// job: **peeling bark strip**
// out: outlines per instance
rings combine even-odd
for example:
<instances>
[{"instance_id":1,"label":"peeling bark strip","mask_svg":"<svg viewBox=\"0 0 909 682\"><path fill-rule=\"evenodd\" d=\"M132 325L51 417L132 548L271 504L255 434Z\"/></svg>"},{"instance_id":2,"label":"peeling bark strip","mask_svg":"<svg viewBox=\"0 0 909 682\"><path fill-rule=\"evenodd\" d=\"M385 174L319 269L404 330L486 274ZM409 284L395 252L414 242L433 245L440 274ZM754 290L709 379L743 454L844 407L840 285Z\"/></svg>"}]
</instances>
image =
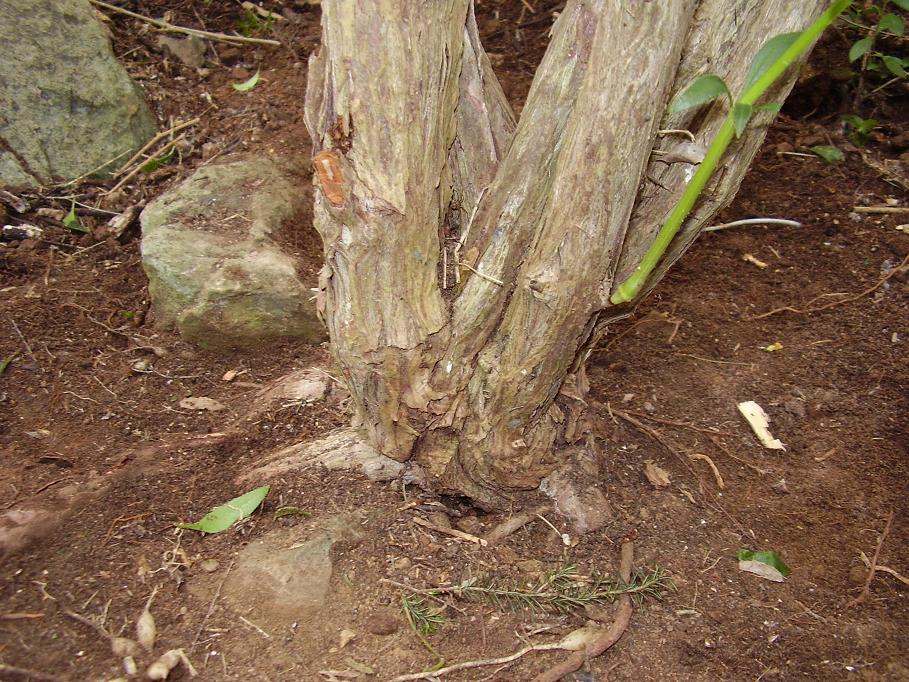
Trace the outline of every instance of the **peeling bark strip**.
<instances>
[{"instance_id":1,"label":"peeling bark strip","mask_svg":"<svg viewBox=\"0 0 909 682\"><path fill-rule=\"evenodd\" d=\"M534 487L556 465L559 450L583 433L584 353L608 322L631 309L609 307L611 291L639 261L684 188L690 164L663 162L679 139L657 135L660 128L689 128L705 147L722 122L725 104L674 116L665 115L671 97L703 71L717 72L737 90L755 53L769 36L806 27L824 8L821 0L792 3L781 0L672 0L618 3L607 0L571 0L560 15L517 126L479 40L471 0L323 0L323 47L310 59L305 118L315 147L316 226L323 238L326 262L320 282L321 300L336 359L346 375L358 418L376 448L400 462L414 457L440 486L491 506L502 506L506 489ZM719 209L730 201L765 134L769 115L759 114L729 156L648 287L652 287ZM794 82L795 73L778 85L775 100L782 101Z\"/></svg>"}]
</instances>

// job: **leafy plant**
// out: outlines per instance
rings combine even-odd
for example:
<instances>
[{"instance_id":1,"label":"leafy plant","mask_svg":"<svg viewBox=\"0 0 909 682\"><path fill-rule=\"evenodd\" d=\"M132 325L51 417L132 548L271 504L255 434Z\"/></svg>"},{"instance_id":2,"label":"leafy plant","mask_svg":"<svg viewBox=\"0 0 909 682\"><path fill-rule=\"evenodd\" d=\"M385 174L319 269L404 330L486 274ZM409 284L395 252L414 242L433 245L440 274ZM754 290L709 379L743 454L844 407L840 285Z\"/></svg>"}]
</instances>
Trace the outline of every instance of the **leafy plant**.
<instances>
[{"instance_id":1,"label":"leafy plant","mask_svg":"<svg viewBox=\"0 0 909 682\"><path fill-rule=\"evenodd\" d=\"M702 75L676 97L670 107L670 111L678 112L706 103L720 97L726 97L730 105L727 116L678 202L670 213L650 248L631 276L619 285L609 300L616 305L634 300L659 262L705 188L734 137L740 137L751 117L758 101L772 84L777 81L794 61L811 46L829 24L851 4L851 0L838 0L803 32L782 34L769 39L754 57L747 73L743 94L736 100L723 80L715 74Z\"/></svg>"},{"instance_id":2,"label":"leafy plant","mask_svg":"<svg viewBox=\"0 0 909 682\"><path fill-rule=\"evenodd\" d=\"M862 146L864 145L873 129L877 126L877 122L874 118L864 119L856 115L849 115L843 117L844 121L851 130L847 135L850 141L857 146Z\"/></svg>"},{"instance_id":3,"label":"leafy plant","mask_svg":"<svg viewBox=\"0 0 909 682\"><path fill-rule=\"evenodd\" d=\"M884 88L899 80L909 77L909 58L891 53L889 48L883 46L885 41L889 43L905 39L906 28L904 18L892 9L909 10L909 0L882 0L877 4L857 4L846 12L840 20L845 26L857 30L860 36L851 46L848 53L850 63L860 62L856 95L858 100L864 96L864 82L869 73L876 73L888 79L874 91Z\"/></svg>"},{"instance_id":4,"label":"leafy plant","mask_svg":"<svg viewBox=\"0 0 909 682\"><path fill-rule=\"evenodd\" d=\"M245 9L244 14L238 21L238 31L244 36L249 37L255 34L266 34L271 32L274 21L270 15L267 17L261 17L255 12L249 9Z\"/></svg>"},{"instance_id":5,"label":"leafy plant","mask_svg":"<svg viewBox=\"0 0 909 682\"><path fill-rule=\"evenodd\" d=\"M262 486L233 499L226 503L213 509L198 522L187 524L177 524L177 528L196 530L205 533L211 534L220 532L229 528L238 521L248 517L258 508L270 490L270 486Z\"/></svg>"}]
</instances>

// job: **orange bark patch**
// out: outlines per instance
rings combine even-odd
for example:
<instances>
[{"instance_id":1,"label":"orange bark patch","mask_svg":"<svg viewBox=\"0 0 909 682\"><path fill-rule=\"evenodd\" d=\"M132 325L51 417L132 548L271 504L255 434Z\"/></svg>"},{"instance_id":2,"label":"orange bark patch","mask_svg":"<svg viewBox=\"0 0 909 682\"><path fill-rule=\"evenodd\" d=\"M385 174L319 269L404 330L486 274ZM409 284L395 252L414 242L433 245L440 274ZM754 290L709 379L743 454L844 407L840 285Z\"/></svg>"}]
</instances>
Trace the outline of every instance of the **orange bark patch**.
<instances>
[{"instance_id":1,"label":"orange bark patch","mask_svg":"<svg viewBox=\"0 0 909 682\"><path fill-rule=\"evenodd\" d=\"M322 191L333 206L340 206L344 203L343 182L340 161L338 155L332 151L322 151L315 155L313 159L314 169L318 175Z\"/></svg>"}]
</instances>

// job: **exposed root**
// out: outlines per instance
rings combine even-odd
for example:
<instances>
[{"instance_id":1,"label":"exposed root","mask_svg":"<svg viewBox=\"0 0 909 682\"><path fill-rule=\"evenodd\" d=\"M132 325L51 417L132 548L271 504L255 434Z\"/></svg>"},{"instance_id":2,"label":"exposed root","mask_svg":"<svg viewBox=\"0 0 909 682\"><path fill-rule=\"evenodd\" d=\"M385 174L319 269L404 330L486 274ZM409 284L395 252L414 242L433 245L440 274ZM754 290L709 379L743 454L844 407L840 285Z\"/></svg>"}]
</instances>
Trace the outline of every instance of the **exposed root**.
<instances>
[{"instance_id":1,"label":"exposed root","mask_svg":"<svg viewBox=\"0 0 909 682\"><path fill-rule=\"evenodd\" d=\"M716 465L710 457L701 453L694 453L689 455L689 459L694 460L701 460L706 462L710 468L713 474L719 489L722 490L725 488L725 483Z\"/></svg>"},{"instance_id":2,"label":"exposed root","mask_svg":"<svg viewBox=\"0 0 909 682\"><path fill-rule=\"evenodd\" d=\"M884 529L879 537L875 552L871 561L867 577L861 592L847 604L850 608L861 603L868 596L871 583L878 568L878 562L883 544L890 532L895 511L891 510L888 516Z\"/></svg>"},{"instance_id":3,"label":"exposed root","mask_svg":"<svg viewBox=\"0 0 909 682\"><path fill-rule=\"evenodd\" d=\"M557 682L563 677L579 669L586 660L599 656L619 640L629 625L632 612L632 606L630 596L626 594L620 597L615 618L612 624L590 642L583 650L574 652L565 660L533 678L533 682ZM629 540L623 543L621 552L620 573L621 577L626 583L630 581L633 561L633 542Z\"/></svg>"},{"instance_id":4,"label":"exposed root","mask_svg":"<svg viewBox=\"0 0 909 682\"><path fill-rule=\"evenodd\" d=\"M533 510L516 515L504 521L493 529L486 535L485 540L489 546L493 546L501 542L509 536L541 515L548 513L551 509L548 505L544 505Z\"/></svg>"},{"instance_id":5,"label":"exposed root","mask_svg":"<svg viewBox=\"0 0 909 682\"><path fill-rule=\"evenodd\" d=\"M855 301L875 291L886 283L893 276L906 270L909 265L909 253L903 259L900 264L881 277L875 284L855 294L849 295L844 298L829 302L819 306L812 306L812 304L822 298L829 296L831 294L823 294L810 300L805 308L800 309L790 306L785 306L774 309L762 314L746 318L750 321L759 320L783 312L790 312L798 314L805 314L823 311L840 305Z\"/></svg>"},{"instance_id":6,"label":"exposed root","mask_svg":"<svg viewBox=\"0 0 909 682\"><path fill-rule=\"evenodd\" d=\"M236 482L243 484L268 480L279 476L317 466L323 466L330 470L359 470L372 480L391 480L400 477L406 466L383 455L365 441L357 429L349 427L332 431L323 438L318 440L295 444L277 451L266 457L257 468L238 477Z\"/></svg>"}]
</instances>

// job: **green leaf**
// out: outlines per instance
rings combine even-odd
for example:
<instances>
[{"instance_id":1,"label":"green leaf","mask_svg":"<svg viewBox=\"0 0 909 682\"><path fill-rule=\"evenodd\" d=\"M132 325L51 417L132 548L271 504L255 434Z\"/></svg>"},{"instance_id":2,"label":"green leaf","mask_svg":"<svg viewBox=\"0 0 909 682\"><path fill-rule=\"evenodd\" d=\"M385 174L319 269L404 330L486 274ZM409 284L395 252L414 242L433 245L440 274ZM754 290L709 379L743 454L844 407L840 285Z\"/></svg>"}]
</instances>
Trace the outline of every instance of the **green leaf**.
<instances>
[{"instance_id":1,"label":"green leaf","mask_svg":"<svg viewBox=\"0 0 909 682\"><path fill-rule=\"evenodd\" d=\"M779 113L782 107L782 103L776 102L770 102L758 106L757 109L762 111L766 111L774 114Z\"/></svg>"},{"instance_id":2,"label":"green leaf","mask_svg":"<svg viewBox=\"0 0 909 682\"><path fill-rule=\"evenodd\" d=\"M83 233L89 233L89 229L82 225L77 216L75 210L75 201L73 201L69 213L63 218L62 222L64 226L71 230Z\"/></svg>"},{"instance_id":3,"label":"green leaf","mask_svg":"<svg viewBox=\"0 0 909 682\"><path fill-rule=\"evenodd\" d=\"M0 360L0 376L4 373L10 364L13 360L15 356L11 356L4 359Z\"/></svg>"},{"instance_id":4,"label":"green leaf","mask_svg":"<svg viewBox=\"0 0 909 682\"><path fill-rule=\"evenodd\" d=\"M745 549L740 549L736 554L736 558L740 561L756 561L770 566L776 569L785 577L791 575L791 570L783 561L779 553L772 551L753 551Z\"/></svg>"},{"instance_id":5,"label":"green leaf","mask_svg":"<svg viewBox=\"0 0 909 682\"><path fill-rule=\"evenodd\" d=\"M761 77L783 54L802 33L794 32L777 35L766 42L753 58L746 76L744 87L745 91L751 88Z\"/></svg>"},{"instance_id":6,"label":"green leaf","mask_svg":"<svg viewBox=\"0 0 909 682\"><path fill-rule=\"evenodd\" d=\"M905 30L903 19L899 16L893 13L889 13L882 16L878 24L878 29L882 31L887 31L896 35L901 36L904 34Z\"/></svg>"},{"instance_id":7,"label":"green leaf","mask_svg":"<svg viewBox=\"0 0 909 682\"><path fill-rule=\"evenodd\" d=\"M260 77L260 69L255 74L247 80L242 83L238 84L232 84L232 87L237 91L242 92L246 92L251 90L258 84Z\"/></svg>"},{"instance_id":8,"label":"green leaf","mask_svg":"<svg viewBox=\"0 0 909 682\"><path fill-rule=\"evenodd\" d=\"M733 106L732 114L736 137L740 138L746 127L752 115L752 105L739 102Z\"/></svg>"},{"instance_id":9,"label":"green leaf","mask_svg":"<svg viewBox=\"0 0 909 682\"><path fill-rule=\"evenodd\" d=\"M177 528L196 530L206 533L218 533L231 527L234 523L251 515L259 506L270 490L270 486L261 486L222 505L213 509L198 522L189 524L177 524Z\"/></svg>"},{"instance_id":10,"label":"green leaf","mask_svg":"<svg viewBox=\"0 0 909 682\"><path fill-rule=\"evenodd\" d=\"M854 43L851 47L848 54L848 58L850 62L855 62L867 53L871 48L873 44L873 39L870 37L866 37Z\"/></svg>"},{"instance_id":11,"label":"green leaf","mask_svg":"<svg viewBox=\"0 0 909 682\"><path fill-rule=\"evenodd\" d=\"M150 160L141 166L141 171L148 173L156 170L159 168L169 164L172 159L175 151L172 149L166 155L156 158Z\"/></svg>"},{"instance_id":12,"label":"green leaf","mask_svg":"<svg viewBox=\"0 0 909 682\"><path fill-rule=\"evenodd\" d=\"M714 74L702 74L683 91L675 97L670 107L670 113L678 113L703 104L716 98L724 95L732 102L731 92L723 79Z\"/></svg>"},{"instance_id":13,"label":"green leaf","mask_svg":"<svg viewBox=\"0 0 909 682\"><path fill-rule=\"evenodd\" d=\"M909 75L903 66L901 59L891 55L881 55L881 59L888 70L895 76L901 78L905 78Z\"/></svg>"},{"instance_id":14,"label":"green leaf","mask_svg":"<svg viewBox=\"0 0 909 682\"><path fill-rule=\"evenodd\" d=\"M909 0L891 0L893 3L902 9L909 11Z\"/></svg>"},{"instance_id":15,"label":"green leaf","mask_svg":"<svg viewBox=\"0 0 909 682\"><path fill-rule=\"evenodd\" d=\"M834 146L821 145L810 147L810 150L826 161L830 163L843 161L845 157L842 151Z\"/></svg>"}]
</instances>

